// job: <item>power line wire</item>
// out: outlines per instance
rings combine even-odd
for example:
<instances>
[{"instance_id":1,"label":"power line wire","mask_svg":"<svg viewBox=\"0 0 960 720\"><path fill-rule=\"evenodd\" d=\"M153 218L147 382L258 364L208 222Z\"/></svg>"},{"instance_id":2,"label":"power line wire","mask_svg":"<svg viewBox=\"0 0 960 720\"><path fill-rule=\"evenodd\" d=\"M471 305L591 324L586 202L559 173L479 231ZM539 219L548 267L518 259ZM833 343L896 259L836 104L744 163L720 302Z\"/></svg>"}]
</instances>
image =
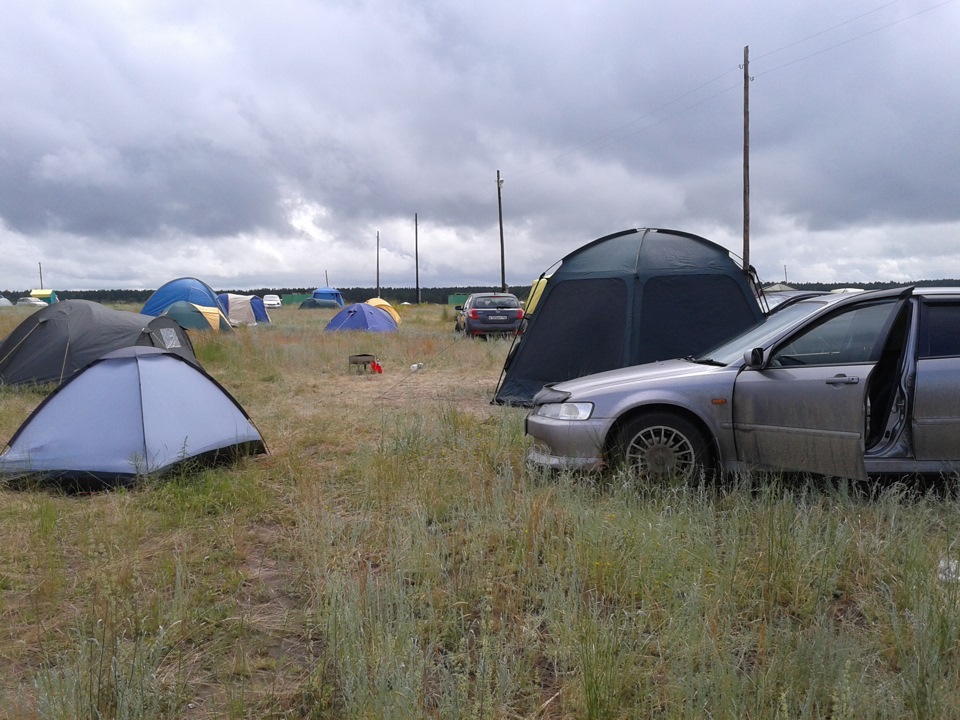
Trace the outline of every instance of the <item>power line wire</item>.
<instances>
[{"instance_id":1,"label":"power line wire","mask_svg":"<svg viewBox=\"0 0 960 720\"><path fill-rule=\"evenodd\" d=\"M956 0L945 0L940 3L860 34L817 51L757 74L753 77L759 77L782 69L849 44L884 30L951 3ZM806 39L810 39L848 23L842 23L829 29L816 34ZM866 13L846 22L851 22L871 13ZM780 50L765 54L762 58ZM893 4L889 3L878 10Z\"/></svg>"},{"instance_id":2,"label":"power line wire","mask_svg":"<svg viewBox=\"0 0 960 720\"><path fill-rule=\"evenodd\" d=\"M628 132L628 129L647 119L655 118L657 114L691 96L737 70L741 66L735 66L690 90L664 103L651 111L546 160L536 163L512 177L519 178L543 174L548 166L552 168L561 167L588 153L608 147L692 110L740 86L739 82L724 88L698 101ZM952 3L957 0L944 0L936 4L804 56L752 75L753 78L764 76L862 39L931 11ZM785 50L802 44L897 4L901 0L894 0L813 34L756 57L752 62L774 55Z\"/></svg>"}]
</instances>

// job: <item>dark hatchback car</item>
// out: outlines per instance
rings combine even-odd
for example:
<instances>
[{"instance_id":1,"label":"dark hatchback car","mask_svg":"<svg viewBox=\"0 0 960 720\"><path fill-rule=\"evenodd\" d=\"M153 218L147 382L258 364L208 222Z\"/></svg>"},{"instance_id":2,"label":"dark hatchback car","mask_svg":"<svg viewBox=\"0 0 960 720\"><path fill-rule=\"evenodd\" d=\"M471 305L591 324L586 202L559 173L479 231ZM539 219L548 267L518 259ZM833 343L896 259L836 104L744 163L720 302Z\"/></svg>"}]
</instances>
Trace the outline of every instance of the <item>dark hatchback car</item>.
<instances>
[{"instance_id":1,"label":"dark hatchback car","mask_svg":"<svg viewBox=\"0 0 960 720\"><path fill-rule=\"evenodd\" d=\"M469 295L462 306L456 306L457 314L455 325L455 332L483 338L489 335L515 334L521 330L524 317L524 312L517 297L509 293L476 293Z\"/></svg>"}]
</instances>

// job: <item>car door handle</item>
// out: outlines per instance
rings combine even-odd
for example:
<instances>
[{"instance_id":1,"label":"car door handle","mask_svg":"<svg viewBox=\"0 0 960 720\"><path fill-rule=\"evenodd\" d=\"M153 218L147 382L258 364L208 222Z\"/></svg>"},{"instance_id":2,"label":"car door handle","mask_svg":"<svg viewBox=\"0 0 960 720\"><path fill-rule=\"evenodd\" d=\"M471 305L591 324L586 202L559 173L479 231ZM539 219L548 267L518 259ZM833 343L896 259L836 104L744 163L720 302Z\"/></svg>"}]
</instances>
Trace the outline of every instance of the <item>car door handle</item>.
<instances>
[{"instance_id":1,"label":"car door handle","mask_svg":"<svg viewBox=\"0 0 960 720\"><path fill-rule=\"evenodd\" d=\"M859 384L859 377L853 376L837 375L826 380L826 384L832 385L853 384Z\"/></svg>"}]
</instances>

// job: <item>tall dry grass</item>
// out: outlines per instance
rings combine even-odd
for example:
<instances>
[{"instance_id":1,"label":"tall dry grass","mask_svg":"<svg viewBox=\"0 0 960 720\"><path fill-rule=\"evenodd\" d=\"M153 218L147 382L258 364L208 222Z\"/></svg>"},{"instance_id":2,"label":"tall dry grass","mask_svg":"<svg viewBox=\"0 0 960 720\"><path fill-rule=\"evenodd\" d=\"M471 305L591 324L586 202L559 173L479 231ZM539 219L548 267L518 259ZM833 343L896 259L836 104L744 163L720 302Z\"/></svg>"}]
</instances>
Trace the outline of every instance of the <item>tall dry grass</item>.
<instances>
[{"instance_id":1,"label":"tall dry grass","mask_svg":"<svg viewBox=\"0 0 960 720\"><path fill-rule=\"evenodd\" d=\"M398 335L323 334L328 311L277 310L274 324L196 339L204 367L235 395L260 428L272 452L233 467L145 482L133 490L71 497L46 488L4 492L0 520L0 713L7 717L80 718L703 718L950 718L960 714L960 579L956 576L959 504L949 493L919 493L900 483L870 494L837 482L801 482L761 476L739 478L718 489L641 485L625 477L595 478L532 473L524 468L523 411L489 404L508 344L455 338L449 307L403 307ZM3 388L0 432L7 438L49 389ZM358 372L346 359L359 352L378 355L385 373ZM11 316L0 314L0 335L11 328Z\"/></svg>"}]
</instances>

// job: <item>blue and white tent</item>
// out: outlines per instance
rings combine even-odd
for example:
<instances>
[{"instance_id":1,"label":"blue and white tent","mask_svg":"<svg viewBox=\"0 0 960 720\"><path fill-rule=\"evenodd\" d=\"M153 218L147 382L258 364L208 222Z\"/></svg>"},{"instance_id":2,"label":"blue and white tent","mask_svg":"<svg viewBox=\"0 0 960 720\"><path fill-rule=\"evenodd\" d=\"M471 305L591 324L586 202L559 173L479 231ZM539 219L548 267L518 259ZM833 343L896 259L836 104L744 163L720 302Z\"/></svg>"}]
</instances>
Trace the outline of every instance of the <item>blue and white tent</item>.
<instances>
[{"instance_id":1,"label":"blue and white tent","mask_svg":"<svg viewBox=\"0 0 960 720\"><path fill-rule=\"evenodd\" d=\"M255 325L259 323L269 323L271 322L261 297L254 295L244 295L228 293L221 293L217 297L230 324L234 326L245 325Z\"/></svg>"}]
</instances>

